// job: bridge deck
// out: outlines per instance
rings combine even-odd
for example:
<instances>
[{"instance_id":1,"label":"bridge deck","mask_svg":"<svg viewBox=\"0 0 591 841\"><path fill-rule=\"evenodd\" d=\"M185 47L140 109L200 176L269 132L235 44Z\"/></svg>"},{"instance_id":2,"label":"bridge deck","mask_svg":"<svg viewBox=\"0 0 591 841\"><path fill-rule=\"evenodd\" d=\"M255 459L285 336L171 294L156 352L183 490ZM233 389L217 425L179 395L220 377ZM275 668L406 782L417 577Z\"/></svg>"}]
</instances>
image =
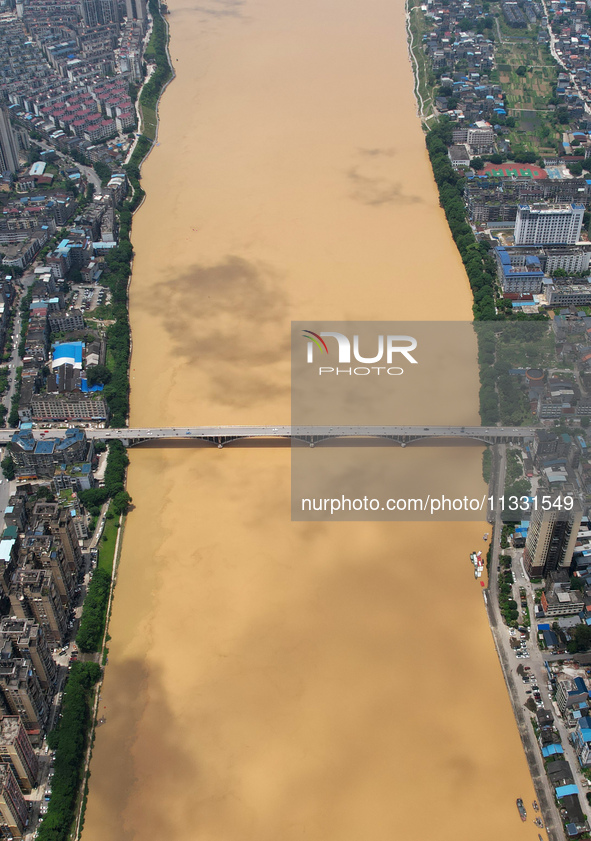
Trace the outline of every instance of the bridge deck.
<instances>
[{"instance_id":1,"label":"bridge deck","mask_svg":"<svg viewBox=\"0 0 591 841\"><path fill-rule=\"evenodd\" d=\"M348 437L377 437L405 441L429 438L464 438L484 441L525 440L533 437L535 429L528 427L482 427L432 426L428 427L408 426L209 426L205 427L152 428L135 428L113 429L89 428L84 430L90 440L121 440L131 443L149 440L182 440L199 439L211 441L228 441L245 438L293 438L305 440L317 440ZM64 437L66 428L58 429L40 427L34 430L34 438ZM0 443L9 443L15 431L3 428L0 432Z\"/></svg>"}]
</instances>

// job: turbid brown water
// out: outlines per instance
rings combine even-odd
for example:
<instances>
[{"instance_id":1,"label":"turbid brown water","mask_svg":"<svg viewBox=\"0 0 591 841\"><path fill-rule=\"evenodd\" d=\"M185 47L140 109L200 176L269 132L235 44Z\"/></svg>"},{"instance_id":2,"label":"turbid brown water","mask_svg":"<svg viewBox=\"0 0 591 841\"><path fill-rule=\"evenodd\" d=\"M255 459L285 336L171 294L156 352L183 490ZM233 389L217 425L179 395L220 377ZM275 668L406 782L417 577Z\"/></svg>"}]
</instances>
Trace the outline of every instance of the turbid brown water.
<instances>
[{"instance_id":1,"label":"turbid brown water","mask_svg":"<svg viewBox=\"0 0 591 841\"><path fill-rule=\"evenodd\" d=\"M84 841L300 841L453 841L535 838L537 833L519 821L514 798L534 795L468 554L487 527L483 524L290 523L288 449L249 447L217 450L182 448L133 450L128 484L136 507L128 519L111 624L110 655L100 708L107 721L96 734ZM289 423L289 319L468 319L471 305L467 282L437 201L412 94L402 0L194 2L170 1L171 50L177 77L162 99L159 142L142 171L148 199L134 220L132 424ZM480 470L480 451L440 450L437 465L473 478ZM464 369L473 421L477 421L477 372L469 358ZM457 406L434 405L432 423L455 421ZM424 452L408 452L417 471L430 468Z\"/></svg>"}]
</instances>

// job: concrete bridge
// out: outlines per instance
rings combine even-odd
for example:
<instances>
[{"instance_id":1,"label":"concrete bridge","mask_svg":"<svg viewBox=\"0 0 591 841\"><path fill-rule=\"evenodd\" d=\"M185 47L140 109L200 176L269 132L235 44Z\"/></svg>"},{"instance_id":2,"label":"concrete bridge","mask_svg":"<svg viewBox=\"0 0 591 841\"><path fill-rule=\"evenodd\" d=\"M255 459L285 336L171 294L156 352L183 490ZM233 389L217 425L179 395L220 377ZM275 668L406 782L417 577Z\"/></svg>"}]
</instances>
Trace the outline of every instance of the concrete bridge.
<instances>
[{"instance_id":1,"label":"concrete bridge","mask_svg":"<svg viewBox=\"0 0 591 841\"><path fill-rule=\"evenodd\" d=\"M336 439L378 439L395 442L404 447L415 442L428 440L432 442L468 439L486 444L507 443L522 443L533 438L535 431L534 427L483 427L431 426L427 427L409 426L209 426L195 427L164 428L160 427L114 429L87 428L83 430L90 440L119 440L126 446L132 446L150 441L183 441L200 440L219 446L246 439L278 441L293 440L312 445ZM33 431L36 439L63 437L67 429L45 429L38 427ZM8 443L15 431L3 428L0 432L0 444Z\"/></svg>"}]
</instances>

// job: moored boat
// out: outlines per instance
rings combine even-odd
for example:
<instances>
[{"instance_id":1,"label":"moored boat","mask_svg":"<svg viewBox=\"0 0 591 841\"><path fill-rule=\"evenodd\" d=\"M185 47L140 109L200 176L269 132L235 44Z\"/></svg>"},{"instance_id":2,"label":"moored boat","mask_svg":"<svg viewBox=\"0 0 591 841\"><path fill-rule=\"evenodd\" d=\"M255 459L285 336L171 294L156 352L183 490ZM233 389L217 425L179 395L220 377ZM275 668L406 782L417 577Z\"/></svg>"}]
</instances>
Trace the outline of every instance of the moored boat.
<instances>
[{"instance_id":1,"label":"moored boat","mask_svg":"<svg viewBox=\"0 0 591 841\"><path fill-rule=\"evenodd\" d=\"M523 804L523 802L521 798L516 799L516 804L522 821L525 822L527 819L527 812Z\"/></svg>"}]
</instances>

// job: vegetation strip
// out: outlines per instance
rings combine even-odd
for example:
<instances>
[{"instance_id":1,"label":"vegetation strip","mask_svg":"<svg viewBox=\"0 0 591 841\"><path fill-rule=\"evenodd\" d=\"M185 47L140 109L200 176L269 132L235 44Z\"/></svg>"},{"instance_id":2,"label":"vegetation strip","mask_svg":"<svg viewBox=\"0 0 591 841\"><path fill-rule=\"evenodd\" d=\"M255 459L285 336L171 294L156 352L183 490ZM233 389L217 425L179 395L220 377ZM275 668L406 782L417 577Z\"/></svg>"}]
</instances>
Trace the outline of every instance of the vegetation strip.
<instances>
[{"instance_id":1,"label":"vegetation strip","mask_svg":"<svg viewBox=\"0 0 591 841\"><path fill-rule=\"evenodd\" d=\"M74 819L87 744L88 732L91 722L93 688L101 676L101 670L98 663L89 662L73 664L65 687L62 708L62 715L59 725L47 736L50 748L56 750L52 793L47 812L39 828L37 837L38 841L67 841Z\"/></svg>"}]
</instances>

